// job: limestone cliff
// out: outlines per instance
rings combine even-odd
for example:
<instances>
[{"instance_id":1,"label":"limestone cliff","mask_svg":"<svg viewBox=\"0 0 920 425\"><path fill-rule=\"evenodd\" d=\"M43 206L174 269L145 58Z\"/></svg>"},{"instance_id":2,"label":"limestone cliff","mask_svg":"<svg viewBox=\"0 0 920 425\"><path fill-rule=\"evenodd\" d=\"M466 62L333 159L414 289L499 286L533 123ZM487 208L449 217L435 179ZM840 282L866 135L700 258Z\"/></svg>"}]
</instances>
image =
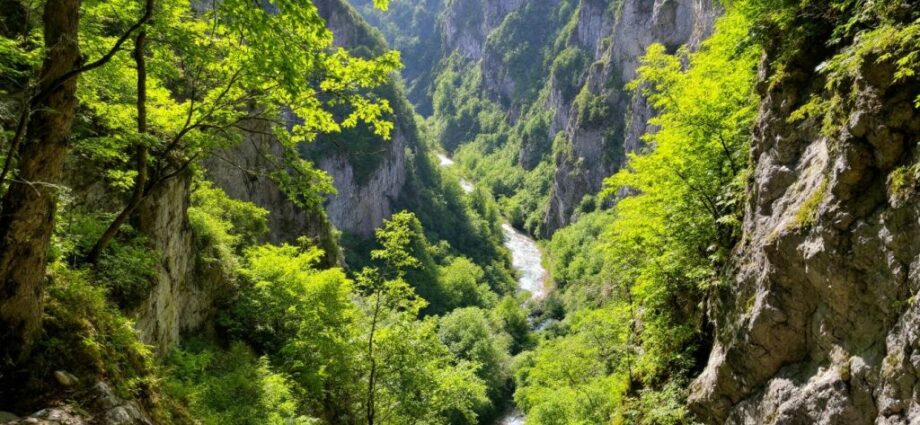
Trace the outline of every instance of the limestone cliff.
<instances>
[{"instance_id":1,"label":"limestone cliff","mask_svg":"<svg viewBox=\"0 0 920 425\"><path fill-rule=\"evenodd\" d=\"M498 106L509 128L496 144L482 147L484 156L496 149L514 149L515 166L531 172L541 164L552 172L534 179L541 180L538 199L523 201L526 215L538 217L511 220L533 232L546 235L571 222L580 204L600 191L603 178L615 172L624 163L625 153L639 148L646 121L653 113L643 100L623 88L634 76L640 58L649 44L659 41L672 50L686 44L694 47L709 34L721 6L710 0L553 0L539 1L517 0L456 0L445 2L439 21L441 62L430 61L442 75L428 94L435 97L434 121L446 123L436 136L450 152L485 135L505 132L482 119L481 111L492 111L485 101ZM417 36L411 27L403 30L387 24L382 29L393 39ZM506 188L509 182L487 182L498 196L514 196ZM444 99L472 91L476 93L466 100Z\"/></svg>"},{"instance_id":2,"label":"limestone cliff","mask_svg":"<svg viewBox=\"0 0 920 425\"><path fill-rule=\"evenodd\" d=\"M641 95L636 96L624 89L624 84L634 79L639 60L651 43L663 43L671 52L684 44L693 48L711 32L713 23L720 10L717 4L709 0L688 0L624 1L613 9L602 1L581 1L576 28L568 42L590 54L594 63L586 72L579 98L568 102L555 102L556 114L564 117L565 148L555 155L555 172L543 230L547 235L570 222L574 211L584 197L596 194L601 188L603 179L612 174L624 163L625 153L638 150L641 146L640 136L646 132L646 122L655 114ZM603 108L603 116L592 116L591 108Z\"/></svg>"},{"instance_id":3,"label":"limestone cliff","mask_svg":"<svg viewBox=\"0 0 920 425\"><path fill-rule=\"evenodd\" d=\"M182 173L166 181L147 196L132 218L131 225L147 236L151 255L156 258L153 277L146 297L137 306L127 306L129 315L134 318L139 338L152 347L157 355L164 355L179 342L182 333L196 331L210 322L217 310L217 303L231 277L211 267L197 255L206 247L196 246L186 211L190 205L192 173ZM95 210L113 213L123 208L123 199L113 195L105 183L95 178L104 165L74 158L68 160L66 185L73 194L72 207L78 210Z\"/></svg>"},{"instance_id":4,"label":"limestone cliff","mask_svg":"<svg viewBox=\"0 0 920 425\"><path fill-rule=\"evenodd\" d=\"M402 195L407 178L406 151L416 149L419 142L414 125L414 114L408 106L401 89L394 80L377 93L388 99L396 112L390 117L396 122L389 141L373 135L366 129L360 128L322 137L314 146L308 148L308 155L325 171L332 176L337 193L330 198L326 205L326 211L332 223L340 230L363 237L370 237L378 226L396 210L396 199ZM340 0L321 0L314 2L334 35L335 44L354 51L366 49L373 53L380 53L388 49L380 34L368 25L364 21L351 6Z\"/></svg>"},{"instance_id":5,"label":"limestone cliff","mask_svg":"<svg viewBox=\"0 0 920 425\"><path fill-rule=\"evenodd\" d=\"M804 37L795 39L796 32L773 32L761 64L761 104L751 151L754 170L748 186L749 197L745 212L743 241L736 254L734 280L710 309L716 323L716 342L707 366L692 388L691 408L709 423L752 424L917 424L920 416L920 303L915 302L920 286L920 214L918 147L920 115L913 103L920 91L917 78L894 79L897 45L888 45L885 51L847 45L827 48L831 29L814 23ZM794 121L793 112L814 99L836 99L827 122L820 116ZM844 72L836 71L841 84L828 84L825 69L835 55L843 55L858 65ZM916 6L903 2L888 19L896 30L916 18ZM849 44L866 42L858 38Z\"/></svg>"},{"instance_id":6,"label":"limestone cliff","mask_svg":"<svg viewBox=\"0 0 920 425\"><path fill-rule=\"evenodd\" d=\"M259 131L245 134L243 142L231 147L217 151L205 162L206 176L232 198L251 202L269 211L268 220L269 231L266 237L266 242L277 243L292 242L302 236L310 237L326 250L326 264L333 264L337 262L338 256L334 232L322 211L312 211L295 205L269 175L278 170L279 162L276 158L281 154L281 147L275 138L267 135L264 128Z\"/></svg>"},{"instance_id":7,"label":"limestone cliff","mask_svg":"<svg viewBox=\"0 0 920 425\"><path fill-rule=\"evenodd\" d=\"M208 177L214 181L232 197L249 201L269 210L270 241L275 243L291 241L302 235L309 235L326 247L333 247L335 241L328 223L345 232L367 237L395 210L394 200L400 196L406 179L405 150L411 136L405 123L414 119L410 110L399 109L393 118L397 123L391 142L372 135L364 128L347 130L340 134L323 135L314 143L302 149L305 154L332 177L337 193L330 196L324 207L325 213L304 210L288 200L287 196L267 175L279 167L271 158L280 155L279 143L263 131L256 131L246 135L243 143L218 153L208 161ZM335 44L355 51L364 50L376 54L386 50L386 45L350 6L337 0L323 0L314 2L333 33ZM391 87L385 94L394 105L404 101L401 93Z\"/></svg>"},{"instance_id":8,"label":"limestone cliff","mask_svg":"<svg viewBox=\"0 0 920 425\"><path fill-rule=\"evenodd\" d=\"M446 52L457 52L466 59L477 60L483 59L487 38L497 26L501 24L507 14L521 7L525 0L503 0L493 1L471 0L454 0L449 1L443 14L441 28L441 36Z\"/></svg>"},{"instance_id":9,"label":"limestone cliff","mask_svg":"<svg viewBox=\"0 0 920 425\"><path fill-rule=\"evenodd\" d=\"M355 173L357 153L337 149L336 140L330 137L316 143L334 147L315 161L332 176L338 193L330 197L324 211L312 211L294 204L269 175L278 170L281 148L266 128L255 128L245 134L241 143L216 152L205 162L206 176L233 198L248 201L268 210L269 231L266 240L273 243L291 242L302 236L310 237L326 250L326 264L342 261L331 224L346 232L368 237L394 209L393 202L400 194L406 179L406 127L398 124L392 142L373 139L374 149L366 154L377 161L367 175L359 176ZM158 353L164 354L177 343L182 332L196 330L209 322L217 308L223 288L232 277L212 269L197 255L203 247L196 247L186 213L189 204L191 177L186 175L174 179L151 195L139 212L139 229L150 235L153 247L161 257L149 298L134 312L142 341L155 346ZM334 0L315 2L340 45L366 45L376 40L370 30L348 6ZM403 111L395 117L401 124L407 120ZM251 127L265 124L246 123Z\"/></svg>"},{"instance_id":10,"label":"limestone cliff","mask_svg":"<svg viewBox=\"0 0 920 425\"><path fill-rule=\"evenodd\" d=\"M186 213L190 203L190 175L186 174L170 180L151 194L138 210L138 229L150 236L152 246L159 258L149 296L135 312L137 329L141 340L154 347L159 355L164 355L179 342L180 331L193 329L202 324L216 308L213 303L215 295L213 291L207 291L205 282L193 276L196 259L188 217Z\"/></svg>"}]
</instances>

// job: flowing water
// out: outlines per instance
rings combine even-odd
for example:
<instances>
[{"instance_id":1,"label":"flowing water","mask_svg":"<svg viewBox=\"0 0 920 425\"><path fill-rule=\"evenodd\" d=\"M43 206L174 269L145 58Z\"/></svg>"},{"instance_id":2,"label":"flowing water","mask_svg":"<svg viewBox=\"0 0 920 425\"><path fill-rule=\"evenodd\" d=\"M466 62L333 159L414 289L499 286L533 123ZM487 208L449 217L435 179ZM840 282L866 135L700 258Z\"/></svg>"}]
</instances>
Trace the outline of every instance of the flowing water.
<instances>
[{"instance_id":1,"label":"flowing water","mask_svg":"<svg viewBox=\"0 0 920 425\"><path fill-rule=\"evenodd\" d=\"M546 271L542 265L542 254L536 242L507 223L503 223L502 228L504 236L504 245L511 251L513 268L517 271L519 276L518 283L519 290L529 292L533 299L540 299L546 295L545 283L546 277ZM519 410L512 410L499 420L498 425L525 425L525 416Z\"/></svg>"},{"instance_id":2,"label":"flowing water","mask_svg":"<svg viewBox=\"0 0 920 425\"><path fill-rule=\"evenodd\" d=\"M535 241L506 223L501 226L504 234L504 244L512 253L512 265L519 275L518 284L519 289L530 293L533 299L542 298L545 294L544 285L547 271L542 267L542 255Z\"/></svg>"},{"instance_id":3,"label":"flowing water","mask_svg":"<svg viewBox=\"0 0 920 425\"><path fill-rule=\"evenodd\" d=\"M499 425L524 425L525 421L525 416L521 413L515 410L500 420Z\"/></svg>"},{"instance_id":4,"label":"flowing water","mask_svg":"<svg viewBox=\"0 0 920 425\"><path fill-rule=\"evenodd\" d=\"M512 254L512 266L519 274L518 285L519 290L529 292L533 299L540 299L546 295L545 283L546 277L546 271L542 265L542 254L536 242L507 223L503 223L502 227L504 238L504 244ZM525 417L519 410L513 410L500 419L497 425L524 425ZM454 161L445 155L438 153L438 158L441 167L450 167L454 165ZM467 193L473 192L473 184L462 178L460 184L462 189Z\"/></svg>"}]
</instances>

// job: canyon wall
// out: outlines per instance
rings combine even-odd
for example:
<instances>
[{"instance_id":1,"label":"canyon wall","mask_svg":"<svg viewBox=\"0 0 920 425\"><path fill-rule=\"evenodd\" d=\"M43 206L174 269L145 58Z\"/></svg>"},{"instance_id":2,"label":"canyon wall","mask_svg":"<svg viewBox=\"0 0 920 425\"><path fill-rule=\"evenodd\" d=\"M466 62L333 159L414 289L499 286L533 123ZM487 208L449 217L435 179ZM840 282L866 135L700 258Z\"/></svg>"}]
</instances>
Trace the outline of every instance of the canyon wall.
<instances>
[{"instance_id":1,"label":"canyon wall","mask_svg":"<svg viewBox=\"0 0 920 425\"><path fill-rule=\"evenodd\" d=\"M555 109L556 117L563 117L564 147L555 156L555 172L544 222L544 233L548 235L571 222L573 213L583 198L600 192L604 178L616 172L624 163L626 153L636 151L642 146L641 137L646 131L646 122L655 114L643 97L625 89L624 84L635 78L639 60L651 43L662 43L672 52L685 44L692 49L711 32L713 23L720 10L711 0L688 0L624 1L613 11L605 1L581 1L576 30L569 42L588 53L593 63L586 72L579 98L547 105ZM603 117L592 116L590 108L605 107ZM562 97L554 92L553 100Z\"/></svg>"},{"instance_id":2,"label":"canyon wall","mask_svg":"<svg viewBox=\"0 0 920 425\"><path fill-rule=\"evenodd\" d=\"M773 33L761 63L759 88L762 98L751 151L753 166L743 226L744 237L734 259L734 280L709 307L716 326L716 343L705 370L692 385L691 408L708 423L751 424L917 424L920 413L920 303L916 302L920 284L920 166L917 136L920 132L920 116L913 104L920 88L917 79L895 79L897 50L888 46L895 59L845 46L827 49L831 29L815 30L803 40L794 40L793 31ZM819 72L838 52L858 65L836 85L827 84L827 71ZM793 119L795 111L815 99L836 99L829 121L822 116Z\"/></svg>"},{"instance_id":3,"label":"canyon wall","mask_svg":"<svg viewBox=\"0 0 920 425\"><path fill-rule=\"evenodd\" d=\"M642 97L623 87L634 77L640 58L651 43L663 43L672 51L685 44L694 49L709 33L722 8L712 0L658 0L654 1L562 0L529 1L519 0L456 0L443 3L437 24L439 39L419 39L418 43L437 43L441 60L426 59L435 76L424 101L412 98L418 104L434 101L435 137L449 152L489 135L504 133L496 144L484 149L483 156L500 149L515 149L513 165L529 172L542 165L541 188L525 209L539 219L512 219L512 223L547 237L573 220L580 205L600 192L603 180L624 164L626 153L640 149L646 121L654 113ZM422 36L414 24L402 28L382 16L372 15L389 40L415 39ZM494 123L483 122L482 111L491 111L494 104L503 115L508 130L494 129ZM488 183L498 197L515 195L501 184ZM394 2L397 16L405 16L406 2ZM352 0L360 5L367 0Z\"/></svg>"},{"instance_id":4,"label":"canyon wall","mask_svg":"<svg viewBox=\"0 0 920 425\"><path fill-rule=\"evenodd\" d=\"M264 241L274 243L293 242L305 235L326 250L325 264L332 265L343 260L336 241L336 229L366 237L372 236L374 231L394 210L393 200L400 196L406 179L406 126L402 122L415 119L401 110L396 118L397 126L391 141L374 138L375 149L370 153L377 161L367 175L358 180L355 175L355 154L347 149L336 149L336 143L349 143L328 135L315 143L334 147L321 152L323 156L314 161L333 178L337 194L330 196L321 212L296 205L269 175L281 167L277 157L282 153L279 143L261 123L246 123L253 131L245 133L240 143L215 152L205 162L205 176L232 198L251 202L269 211L268 218L269 231ZM198 330L209 323L233 278L202 259L202 247L196 247L186 212L190 204L191 175L181 175L151 195L138 212L138 228L151 237L151 242L160 257L150 295L134 313L141 339L154 347L159 354L165 354L178 343L183 332ZM373 39L370 30L348 6L336 0L316 1L339 45L364 45ZM386 46L376 45L375 50L382 50Z\"/></svg>"}]
</instances>

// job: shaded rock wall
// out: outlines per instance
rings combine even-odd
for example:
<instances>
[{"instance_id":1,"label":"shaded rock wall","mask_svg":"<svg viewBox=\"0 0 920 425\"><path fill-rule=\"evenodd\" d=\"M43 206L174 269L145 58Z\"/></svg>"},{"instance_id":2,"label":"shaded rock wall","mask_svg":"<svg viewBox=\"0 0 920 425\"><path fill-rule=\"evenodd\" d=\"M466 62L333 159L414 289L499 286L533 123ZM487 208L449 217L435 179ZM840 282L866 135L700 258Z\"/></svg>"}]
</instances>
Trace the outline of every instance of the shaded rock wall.
<instances>
[{"instance_id":1,"label":"shaded rock wall","mask_svg":"<svg viewBox=\"0 0 920 425\"><path fill-rule=\"evenodd\" d=\"M457 52L467 59L478 60L483 58L487 39L489 35L504 19L507 14L523 6L524 0L454 0L449 1L443 14L441 28L441 37L447 56L452 52Z\"/></svg>"},{"instance_id":2,"label":"shaded rock wall","mask_svg":"<svg viewBox=\"0 0 920 425\"><path fill-rule=\"evenodd\" d=\"M256 128L257 132L246 134L242 142L234 146L219 150L205 161L206 176L232 198L250 202L269 211L268 220L269 231L264 241L277 244L294 242L300 236L307 236L326 250L326 264L335 264L339 256L334 233L322 211L312 211L300 207L291 201L288 196L271 178L270 174L277 171L280 165L277 159L282 153L282 149L277 140L266 133L267 128Z\"/></svg>"},{"instance_id":3,"label":"shaded rock wall","mask_svg":"<svg viewBox=\"0 0 920 425\"><path fill-rule=\"evenodd\" d=\"M411 109L401 108L406 103L401 90L392 89L390 95L390 101L396 111L392 118L396 123L390 140L386 141L381 138L375 138L376 146L371 153L350 151L348 134L340 135L330 135L323 143L332 143L343 147L317 160L318 166L332 176L337 193L330 197L325 207L330 220L338 229L364 237L372 237L375 229L394 212L396 199L402 194L407 178L406 147L418 143L413 132L408 130L406 123L414 121ZM334 41L336 45L351 49L364 46L375 52L383 52L387 47L381 36L363 20L351 6L340 0L316 0L316 5L335 36ZM359 179L354 158L371 154L377 164L368 176ZM388 84L395 86L395 81Z\"/></svg>"},{"instance_id":4,"label":"shaded rock wall","mask_svg":"<svg viewBox=\"0 0 920 425\"><path fill-rule=\"evenodd\" d=\"M209 326L217 312L219 303L227 294L226 288L231 286L233 277L203 259L200 254L206 247L196 246L187 214L190 203L191 175L187 173L170 180L148 196L138 209L136 221L139 230L150 235L152 247L159 256L155 278L148 298L132 313L136 320L135 325L142 341L153 346L158 356L164 356L179 343L182 334L198 331Z\"/></svg>"}]
</instances>

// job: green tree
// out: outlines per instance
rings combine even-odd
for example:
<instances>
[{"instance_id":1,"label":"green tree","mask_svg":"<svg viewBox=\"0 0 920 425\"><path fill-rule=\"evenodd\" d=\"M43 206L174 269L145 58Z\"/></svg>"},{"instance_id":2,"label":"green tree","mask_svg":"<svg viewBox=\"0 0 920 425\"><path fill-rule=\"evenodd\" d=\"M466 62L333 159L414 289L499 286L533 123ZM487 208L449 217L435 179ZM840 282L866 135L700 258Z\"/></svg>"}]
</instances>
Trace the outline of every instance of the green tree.
<instances>
[{"instance_id":1,"label":"green tree","mask_svg":"<svg viewBox=\"0 0 920 425\"><path fill-rule=\"evenodd\" d=\"M488 419L500 413L504 402L510 394L510 358L508 354L510 341L510 337L492 324L484 310L474 307L467 307L454 310L440 319L438 337L448 348L453 357L471 362L478 365L477 375L486 385L489 403L478 407L479 413Z\"/></svg>"},{"instance_id":2,"label":"green tree","mask_svg":"<svg viewBox=\"0 0 920 425\"><path fill-rule=\"evenodd\" d=\"M125 170L113 166L122 178L135 175L131 198L88 255L91 261L97 258L140 202L166 181L182 174L196 159L207 156L212 149L238 142L244 134L271 134L281 141L282 154L263 153L267 158L285 165L276 168L289 172L273 175L295 202L314 207L321 204L324 194L332 191L330 181L297 155L296 143L313 140L318 133L337 132L366 121L378 135L388 137L393 125L383 118L392 111L387 100L378 98L367 89L386 83L390 72L398 66L398 52L388 52L375 59L355 58L341 49L331 50L331 36L314 5L280 1L260 8L243 1L223 2L201 13L195 13L187 1L177 0L163 4L158 13L167 16L150 27L151 39L162 41L137 49L147 31L140 33L135 44L137 90L130 90L129 73L112 71L92 75L83 93L92 112L100 117L116 139L113 148L135 150L134 163ZM151 51L151 73L146 71L144 50ZM104 17L106 12L101 7L93 11ZM296 119L282 119L287 110ZM148 83L151 89L149 102L145 93ZM131 121L137 121L137 132L133 132Z\"/></svg>"},{"instance_id":3,"label":"green tree","mask_svg":"<svg viewBox=\"0 0 920 425\"><path fill-rule=\"evenodd\" d=\"M282 374L273 371L267 359L257 357L244 343L234 342L226 352L209 347L195 347L174 352L170 358L167 367L166 393L186 403L196 421L208 425L217 425L231 423L243 425L302 425L315 424L317 420L299 415L299 405L292 382Z\"/></svg>"},{"instance_id":4,"label":"green tree","mask_svg":"<svg viewBox=\"0 0 920 425\"><path fill-rule=\"evenodd\" d=\"M41 328L43 290L42 281L47 263L47 254L53 229L57 198L56 187L62 176L64 158L70 148L71 128L77 104L75 93L77 75L106 62L106 56L84 65L79 44L80 0L49 0L45 4L42 22L44 41L44 61L35 78L35 92L22 96L15 133L9 142L0 179L1 186L17 157L15 178L0 202L3 213L0 219L0 326L0 362L3 366L24 360L28 355ZM150 18L146 13L138 25ZM130 32L122 35L121 43L129 36ZM111 51L117 51L119 43Z\"/></svg>"},{"instance_id":5,"label":"green tree","mask_svg":"<svg viewBox=\"0 0 920 425\"><path fill-rule=\"evenodd\" d=\"M230 334L249 342L260 352L269 353L274 363L298 384L302 403L318 416L327 418L351 409L351 394L355 389L352 383L356 378L353 364L356 354L352 343L355 337L356 309L351 299L352 283L339 268L319 270L315 267L323 256L322 251L314 247L304 248L288 245L277 246L263 245L247 249L245 263L239 272L244 278L240 292L231 310L221 321Z\"/></svg>"},{"instance_id":6,"label":"green tree","mask_svg":"<svg viewBox=\"0 0 920 425\"><path fill-rule=\"evenodd\" d=\"M714 34L694 53L684 48L671 55L660 45L651 45L640 63L637 79L627 86L644 94L659 113L651 122L658 130L645 136L646 147L629 156L627 166L606 181L606 195L629 191L611 210L589 213L573 226L557 233L549 245L551 275L557 277L568 314L531 353L524 353L517 362L515 400L527 411L530 424L597 423L677 424L692 422L684 406L688 376L702 358L697 351L706 349L704 300L721 282L724 264L739 238L744 181L748 167L748 149L758 98L754 90L760 46L749 41L750 20L733 4L717 22Z\"/></svg>"},{"instance_id":7,"label":"green tree","mask_svg":"<svg viewBox=\"0 0 920 425\"><path fill-rule=\"evenodd\" d=\"M79 0L52 0L45 2L42 27L45 42L40 55L46 59L40 69L30 72L32 82L20 97L15 132L2 146L6 152L0 185L5 184L9 171L13 177L2 201L4 214L0 222L0 282L0 320L5 330L0 337L4 364L25 358L41 325L42 285L56 210L56 187L60 183L64 159L72 147L72 129L78 97L86 107L86 121L94 123L85 133L97 135L88 150L116 160L108 175L134 195L90 252L90 260L98 257L143 198L161 183L181 174L213 147L237 141L241 131L253 131L252 122L265 122L291 152L296 142L311 139L318 132L334 132L366 121L381 135L388 134L393 125L385 120L390 108L387 102L368 95L365 89L381 84L398 64L398 53L391 52L374 59L360 59L332 46L332 36L312 3L284 0L255 4L242 0L223 1L211 10L195 10L188 0L153 1L83 2ZM284 158L294 177L278 177L297 201L318 203L329 182L307 163L288 153ZM282 110L289 111L298 119L282 123ZM4 37L3 53L17 52ZM332 109L346 107L350 111L337 118ZM133 59L120 53L133 43ZM84 63L83 54L95 59ZM385 8L385 0L373 2Z\"/></svg>"},{"instance_id":8,"label":"green tree","mask_svg":"<svg viewBox=\"0 0 920 425\"><path fill-rule=\"evenodd\" d=\"M495 303L497 297L485 280L485 273L480 267L465 257L454 257L444 266L439 269L439 285L443 287L447 300L447 304L450 309L461 307L476 306L490 306Z\"/></svg>"},{"instance_id":9,"label":"green tree","mask_svg":"<svg viewBox=\"0 0 920 425\"><path fill-rule=\"evenodd\" d=\"M491 311L492 320L500 329L511 337L511 344L508 351L512 354L516 354L525 349L531 348L532 343L531 326L527 317L527 313L520 303L517 299L509 295L502 298Z\"/></svg>"},{"instance_id":10,"label":"green tree","mask_svg":"<svg viewBox=\"0 0 920 425\"><path fill-rule=\"evenodd\" d=\"M419 313L427 304L407 281L412 271L424 266L423 262L412 255L418 252L427 253L427 246L416 217L407 211L392 215L377 232L377 239L382 248L372 251L371 257L383 264L382 269L366 268L358 275L357 282L364 296L363 303L367 321L365 361L366 365L366 395L363 402L367 424L396 424L442 422L447 415L457 413L471 422L475 420L474 406L485 403L485 384L475 375L476 365L452 359L446 346L437 339L435 318L418 321Z\"/></svg>"}]
</instances>

